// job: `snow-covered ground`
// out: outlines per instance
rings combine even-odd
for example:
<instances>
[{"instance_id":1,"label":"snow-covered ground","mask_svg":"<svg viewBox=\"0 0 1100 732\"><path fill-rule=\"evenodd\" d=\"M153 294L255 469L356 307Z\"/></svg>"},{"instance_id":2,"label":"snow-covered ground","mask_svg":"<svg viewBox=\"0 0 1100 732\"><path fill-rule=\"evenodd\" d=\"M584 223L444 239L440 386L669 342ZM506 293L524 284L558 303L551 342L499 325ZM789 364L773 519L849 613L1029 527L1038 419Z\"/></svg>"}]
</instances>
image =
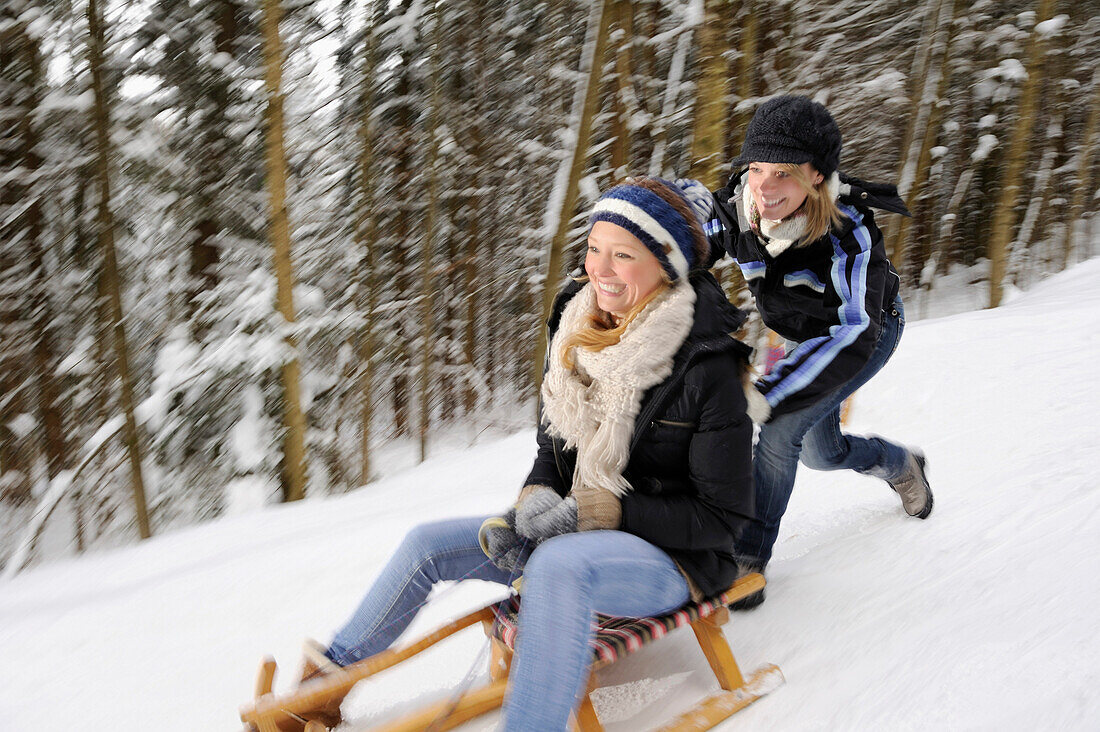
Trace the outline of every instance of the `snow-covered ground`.
<instances>
[{"instance_id":1,"label":"snow-covered ground","mask_svg":"<svg viewBox=\"0 0 1100 732\"><path fill-rule=\"evenodd\" d=\"M1100 724L1100 461L1100 402L1096 366L1100 359L1100 258L1050 279L1001 308L911 323L893 362L855 397L850 429L876 432L925 448L936 493L936 509L928 521L909 519L884 484L849 473L801 473L769 573L769 600L757 610L736 615L724 630L744 670L769 661L782 667L787 683L719 728L796 730L1097 729ZM0 728L7 730L239 730L237 708L250 697L260 656L272 652L285 666L278 688L290 684L303 635L326 639L351 610L404 531L421 520L498 511L513 498L533 456L533 431L447 453L343 497L269 508L160 537L131 547L31 569L0 585ZM602 672L595 706L610 731L635 732L668 719L717 688L690 631L682 631ZM390 718L413 701L442 696L462 681L486 642L479 630L470 629L400 668L359 686L345 704L349 730ZM497 587L468 582L440 592L411 629L414 633L502 593ZM495 716L467 726L470 730L492 730Z\"/></svg>"}]
</instances>

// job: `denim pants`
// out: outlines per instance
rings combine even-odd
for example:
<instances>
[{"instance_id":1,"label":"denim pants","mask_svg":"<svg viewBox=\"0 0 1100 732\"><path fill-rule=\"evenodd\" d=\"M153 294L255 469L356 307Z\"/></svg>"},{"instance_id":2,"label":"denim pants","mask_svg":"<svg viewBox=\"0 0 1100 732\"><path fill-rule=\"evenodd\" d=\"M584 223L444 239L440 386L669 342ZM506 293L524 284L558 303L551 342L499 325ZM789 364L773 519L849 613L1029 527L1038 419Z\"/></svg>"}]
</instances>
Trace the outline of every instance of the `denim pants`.
<instances>
[{"instance_id":1,"label":"denim pants","mask_svg":"<svg viewBox=\"0 0 1100 732\"><path fill-rule=\"evenodd\" d=\"M814 403L796 411L776 416L761 427L754 450L755 518L748 522L734 545L743 563L762 569L770 559L781 521L792 493L799 461L811 469L820 470L850 469L887 480L902 476L907 464L907 449L879 437L863 438L841 432L840 414L842 402L880 371L896 349L904 328L904 311L900 296L883 315L880 334L869 360L855 376Z\"/></svg>"},{"instance_id":2,"label":"denim pants","mask_svg":"<svg viewBox=\"0 0 1100 732\"><path fill-rule=\"evenodd\" d=\"M688 584L666 552L634 535L619 531L593 531L563 535L541 543L532 553L523 572L523 600L508 693L504 705L502 730L544 732L568 729L570 716L586 691L595 613L620 616L649 616L667 613L689 601ZM422 525L411 530L360 603L358 609L331 642L328 654L338 665L347 665L388 648L409 624L436 582L474 578L508 585L514 577L489 562L478 544L477 533L486 516L442 521Z\"/></svg>"}]
</instances>

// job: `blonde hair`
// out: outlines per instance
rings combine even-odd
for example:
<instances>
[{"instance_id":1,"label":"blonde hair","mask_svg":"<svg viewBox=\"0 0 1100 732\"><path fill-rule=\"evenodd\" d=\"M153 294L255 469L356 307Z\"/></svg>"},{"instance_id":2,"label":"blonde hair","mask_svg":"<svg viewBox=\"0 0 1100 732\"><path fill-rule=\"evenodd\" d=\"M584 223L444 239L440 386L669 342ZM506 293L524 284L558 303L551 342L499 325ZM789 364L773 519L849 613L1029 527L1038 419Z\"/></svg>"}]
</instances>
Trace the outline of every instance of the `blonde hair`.
<instances>
[{"instance_id":1,"label":"blonde hair","mask_svg":"<svg viewBox=\"0 0 1100 732\"><path fill-rule=\"evenodd\" d=\"M672 285L669 275L662 267L662 279L658 286L616 323L612 314L598 308L587 316L585 325L567 337L563 345L561 360L567 371L575 366L574 349L578 347L594 352L598 352L619 342L626 329L636 316L656 297ZM628 184L643 188L656 194L672 207L687 223L691 233L694 259L696 263L706 262L709 254L709 244L697 216L682 195L674 191L661 181L650 177L628 178ZM589 278L585 275L574 279L579 282L587 282Z\"/></svg>"},{"instance_id":2,"label":"blonde hair","mask_svg":"<svg viewBox=\"0 0 1100 732\"><path fill-rule=\"evenodd\" d=\"M828 188L828 181L823 175L823 180L816 185L812 183L809 176L799 164L782 163L778 166L792 176L806 192L807 196L801 208L806 217L806 230L802 240L806 242L816 241L833 227L839 227L844 217Z\"/></svg>"},{"instance_id":3,"label":"blonde hair","mask_svg":"<svg viewBox=\"0 0 1100 732\"><path fill-rule=\"evenodd\" d=\"M598 352L619 342L623 334L632 321L659 295L664 292L672 285L666 273L655 289L634 306L616 323L612 314L597 307L587 315L585 325L566 337L563 345L561 359L562 365L568 370L572 370L575 364L574 353L575 348L579 347L592 352ZM587 276L581 276L577 281L587 281Z\"/></svg>"}]
</instances>

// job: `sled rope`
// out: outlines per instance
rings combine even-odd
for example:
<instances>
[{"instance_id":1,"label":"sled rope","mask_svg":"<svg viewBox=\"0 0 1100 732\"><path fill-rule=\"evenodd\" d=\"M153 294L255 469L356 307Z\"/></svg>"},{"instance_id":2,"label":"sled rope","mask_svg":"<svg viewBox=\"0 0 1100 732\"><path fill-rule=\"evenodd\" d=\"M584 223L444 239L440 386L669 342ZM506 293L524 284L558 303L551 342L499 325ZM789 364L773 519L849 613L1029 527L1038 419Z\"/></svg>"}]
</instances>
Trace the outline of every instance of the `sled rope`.
<instances>
[{"instance_id":1,"label":"sled rope","mask_svg":"<svg viewBox=\"0 0 1100 732\"><path fill-rule=\"evenodd\" d=\"M477 656L460 683L452 694L447 705L425 730L425 732L437 732L438 728L452 715L463 697L467 694L476 676L476 669L484 666L487 653L491 650L493 639L487 636ZM503 607L505 603L501 602L494 605L494 623L499 623L503 618ZM508 578L508 586L512 587L517 578L517 567L513 566ZM530 540L525 537L520 548L520 555L526 549ZM489 559L471 571L475 572L493 559Z\"/></svg>"},{"instance_id":2,"label":"sled rope","mask_svg":"<svg viewBox=\"0 0 1100 732\"><path fill-rule=\"evenodd\" d=\"M372 629L366 636L374 635L386 630L400 622L409 615L417 613L429 603L429 597L424 600L384 625ZM476 566L460 577L451 581L453 585L435 595L434 602L444 598L456 590L457 585L493 561L490 557L483 562ZM507 587L511 587L518 577L517 571L514 567L509 574ZM520 550L525 549L530 540L525 538Z\"/></svg>"}]
</instances>

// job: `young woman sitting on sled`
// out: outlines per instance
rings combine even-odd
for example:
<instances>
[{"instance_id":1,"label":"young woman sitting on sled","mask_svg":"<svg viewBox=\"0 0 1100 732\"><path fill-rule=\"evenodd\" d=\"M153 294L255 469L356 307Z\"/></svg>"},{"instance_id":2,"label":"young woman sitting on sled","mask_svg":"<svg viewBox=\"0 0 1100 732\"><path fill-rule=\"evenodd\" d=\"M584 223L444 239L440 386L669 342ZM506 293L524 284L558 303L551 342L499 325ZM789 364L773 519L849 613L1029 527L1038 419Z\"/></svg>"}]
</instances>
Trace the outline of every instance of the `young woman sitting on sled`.
<instances>
[{"instance_id":1,"label":"young woman sitting on sled","mask_svg":"<svg viewBox=\"0 0 1100 732\"><path fill-rule=\"evenodd\" d=\"M667 613L694 599L718 595L739 576L730 548L735 530L752 511L751 453L752 431L741 380L729 374L744 371L749 349L730 335L744 320L703 266L709 259L701 222L709 210L710 195L698 182L638 179L605 192L591 213L584 279L569 283L557 297L550 322L551 347L542 390L542 415L536 460L514 507L502 516L446 520L412 529L346 624L307 669L323 674L326 664L349 665L386 649L400 636L437 582L471 577L510 585L522 574L522 603L516 652L503 712L503 730L563 731L586 688L594 614L642 617Z\"/></svg>"}]
</instances>

